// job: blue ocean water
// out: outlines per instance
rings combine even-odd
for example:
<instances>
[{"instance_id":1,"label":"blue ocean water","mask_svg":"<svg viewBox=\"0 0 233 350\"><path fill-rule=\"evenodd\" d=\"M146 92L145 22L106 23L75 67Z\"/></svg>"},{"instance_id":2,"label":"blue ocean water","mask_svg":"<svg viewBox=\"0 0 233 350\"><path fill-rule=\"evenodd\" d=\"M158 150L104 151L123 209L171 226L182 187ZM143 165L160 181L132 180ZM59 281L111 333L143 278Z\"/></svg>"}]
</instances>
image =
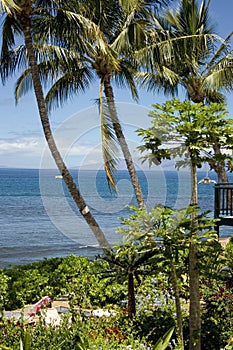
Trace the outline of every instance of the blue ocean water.
<instances>
[{"instance_id":1,"label":"blue ocean water","mask_svg":"<svg viewBox=\"0 0 233 350\"><path fill-rule=\"evenodd\" d=\"M12 169L0 168L0 267L31 262L51 257L64 256L71 254L93 257L99 253L98 245L92 233L80 215L61 179L57 178L57 171L53 170L23 169ZM105 175L103 170L96 171L92 170L71 170L72 174L79 187L81 192L97 221L102 228L108 239L112 243L119 241L120 237L115 228L121 226L120 217L127 217L131 212L128 205L136 205L132 187L126 170L119 171L117 175L117 193L111 192L107 184ZM185 208L190 202L190 177L188 172L167 171L161 168L155 171L137 171L148 209L157 204L166 205L175 208ZM199 204L202 211L213 210L213 202L214 184L206 185L201 184L198 188L199 192ZM232 228L225 227L221 232L222 236L230 235ZM198 181L206 175L205 172L198 172ZM211 172L210 177L216 180L215 174Z\"/></svg>"}]
</instances>

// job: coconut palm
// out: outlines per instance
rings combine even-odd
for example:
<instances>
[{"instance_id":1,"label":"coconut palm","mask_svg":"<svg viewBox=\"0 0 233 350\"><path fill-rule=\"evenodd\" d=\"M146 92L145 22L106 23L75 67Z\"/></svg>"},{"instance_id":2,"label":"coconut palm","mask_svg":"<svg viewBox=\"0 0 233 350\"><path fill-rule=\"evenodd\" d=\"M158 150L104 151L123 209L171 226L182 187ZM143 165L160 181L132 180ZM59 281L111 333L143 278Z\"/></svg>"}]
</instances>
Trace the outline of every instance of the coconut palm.
<instances>
[{"instance_id":1,"label":"coconut palm","mask_svg":"<svg viewBox=\"0 0 233 350\"><path fill-rule=\"evenodd\" d=\"M137 99L138 95L134 81L134 73L137 69L133 59L131 53L142 45L146 39L146 27L149 23L147 18L149 9L170 2L168 1L149 1L145 2L139 1L125 1L101 2L101 7L99 2L92 1L64 4L68 14L69 21L62 21L68 24L63 26L61 32L56 28L60 28L61 15L55 16L47 21L49 26L53 25L53 32L56 46L52 45L47 45L44 61L40 66L40 70L47 78L49 74L55 81L46 98L49 108L60 106L69 98L80 91L85 91L96 77L99 81L100 87L100 110L104 165L109 183L115 187L113 174L117 164L116 155L116 147L111 150L111 143L117 139L121 149L130 175L139 207L144 207L144 200L132 158L118 117L112 85L113 79L119 87L129 86L133 97ZM28 78L25 71L18 83L16 93L18 97L28 89ZM39 30L48 33L52 29L43 21L43 29L38 26ZM105 100L101 97L104 91ZM79 36L74 35L78 31Z\"/></svg>"},{"instance_id":2,"label":"coconut palm","mask_svg":"<svg viewBox=\"0 0 233 350\"><path fill-rule=\"evenodd\" d=\"M166 93L178 94L178 85L185 90L189 99L195 103L224 102L224 97L223 92L231 90L233 86L233 59L232 50L230 50L230 41L232 33L224 40L217 36L210 22L208 13L210 1L203 0L199 6L198 0L181 0L179 5L175 11L170 10L166 11L162 19L157 21L157 25L162 33L168 33L173 52L159 65L154 63L151 69L151 74L145 75L144 82L147 86L149 90L163 89ZM222 159L218 140L216 137L213 147L215 154L219 154L219 161L214 163L210 157L208 161L210 165L217 173L220 181L227 182L228 180ZM155 56L153 62L157 61Z\"/></svg>"},{"instance_id":3,"label":"coconut palm","mask_svg":"<svg viewBox=\"0 0 233 350\"><path fill-rule=\"evenodd\" d=\"M62 105L67 99L81 90L85 91L96 77L100 83L100 109L104 164L109 184L115 187L113 174L117 164L116 149L111 149L112 141L117 139L122 150L135 192L137 201L140 207L144 206L143 196L133 162L118 116L113 93L112 78L121 86L129 85L134 98L138 97L133 78L134 65L125 54L126 44L131 45L129 37L133 32L137 33L137 37L142 36L142 18L135 18L135 12L141 1L135 2L133 6L128 2L128 8L120 6L118 1L103 4L104 13L99 9L95 2L90 1L87 9L83 1L68 8L73 11L66 29L62 28L61 34L56 29L54 45L47 45L44 57L45 60L41 62L40 71L44 76L53 78L55 82L49 91L46 98L49 108ZM16 95L19 96L29 88L27 70L20 79L17 86ZM58 16L49 19L49 26L53 25L53 28L59 28L60 12ZM47 26L43 23L44 29L47 33ZM73 35L73 33L79 32L79 37ZM102 96L103 91L106 98L104 102ZM85 18L80 13L85 13ZM113 132L116 134L114 139Z\"/></svg>"},{"instance_id":4,"label":"coconut palm","mask_svg":"<svg viewBox=\"0 0 233 350\"><path fill-rule=\"evenodd\" d=\"M193 53L191 49L188 60L182 60L185 65L180 65L182 68L176 71L178 82L184 87L187 92L189 99L195 103L224 102L224 97L220 91L232 89L233 79L233 59L232 52L228 50L232 32L221 44L218 49L213 51L212 44L207 50L203 52L196 49ZM175 14L168 12L166 16L169 23L176 31L191 34L196 34L201 30L205 33L214 33L214 29L209 25L208 10L210 2L203 1L199 9L196 1L183 1L181 7ZM217 172L219 179L223 182L228 182L224 164L221 160L214 164L210 157L209 162L210 166ZM215 153L221 155L218 138L212 145Z\"/></svg>"},{"instance_id":5,"label":"coconut palm","mask_svg":"<svg viewBox=\"0 0 233 350\"><path fill-rule=\"evenodd\" d=\"M151 69L153 74L145 76L144 84L148 84L151 90L156 89L160 87L166 89L170 85L171 91L176 92L175 88L179 85L185 89L189 99L195 103L216 102L223 102L224 97L221 91L232 89L232 51L229 49L232 33L224 40L217 35L210 23L208 15L210 1L203 0L199 7L197 0L181 0L179 5L175 11L169 10L164 13L162 17L156 20L156 24L158 29L163 35L162 39L167 38L170 43L169 49L172 50L163 61L160 61L161 67L155 64L158 57L153 57ZM163 45L161 42L156 45ZM216 48L217 44L220 47Z\"/></svg>"},{"instance_id":6,"label":"coconut palm","mask_svg":"<svg viewBox=\"0 0 233 350\"><path fill-rule=\"evenodd\" d=\"M23 59L28 61L32 78L33 85L42 126L47 143L53 157L59 170L62 175L71 195L79 209L80 213L85 219L95 236L99 244L103 248L108 248L109 244L102 231L90 211L80 193L58 150L51 130L45 101L36 57L34 49L34 36L33 29L35 21L39 19L41 22L42 16L46 11L44 6L47 5L50 11L55 11L57 6L55 1L46 2L42 1L33 1L25 0L20 2L20 3L8 0L0 2L0 9L1 13L4 17L3 22L3 40L1 62L1 73L3 81L12 73L17 69L16 63L4 59L5 55L8 56L10 49L15 46L14 34L21 35L25 43L26 55L24 55Z\"/></svg>"}]
</instances>

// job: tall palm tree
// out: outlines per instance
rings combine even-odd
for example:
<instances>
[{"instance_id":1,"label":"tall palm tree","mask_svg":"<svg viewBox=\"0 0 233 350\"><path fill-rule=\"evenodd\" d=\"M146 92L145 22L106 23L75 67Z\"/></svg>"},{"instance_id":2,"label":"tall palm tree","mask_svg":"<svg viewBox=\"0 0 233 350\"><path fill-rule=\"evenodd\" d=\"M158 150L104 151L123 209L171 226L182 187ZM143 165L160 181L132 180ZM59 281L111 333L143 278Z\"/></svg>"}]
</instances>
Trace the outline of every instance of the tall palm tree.
<instances>
[{"instance_id":1,"label":"tall palm tree","mask_svg":"<svg viewBox=\"0 0 233 350\"><path fill-rule=\"evenodd\" d=\"M89 209L81 195L58 150L51 130L45 101L36 57L34 49L34 35L33 31L34 21L39 18L40 20L45 8L46 4L52 11L55 10L57 5L55 1L49 1L51 2L25 0L20 2L20 4L11 0L1 0L0 5L0 12L5 15L3 26L3 41L1 63L2 63L1 70L2 79L5 80L9 74L14 72L15 66L14 61L11 65L3 64L7 62L3 57L9 53L9 49L15 45L14 34L20 34L24 40L26 51L26 59L28 60L31 73L33 86L36 97L37 104L44 133L49 148L59 170L62 175L71 195L78 207L81 214L85 219L95 236L99 244L103 248L109 248L109 244L101 229L92 215Z\"/></svg>"},{"instance_id":2,"label":"tall palm tree","mask_svg":"<svg viewBox=\"0 0 233 350\"><path fill-rule=\"evenodd\" d=\"M144 207L144 200L132 158L118 117L112 85L113 80L121 87L126 85L130 88L133 98L137 99L137 92L134 82L134 74L137 68L132 57L132 52L146 41L146 28L149 24L149 10L166 4L170 1L140 1L127 1L97 2L93 0L87 2L81 1L63 5L67 12L67 17L60 32L61 11L57 16L51 16L47 23L43 20L43 28L38 26L39 30L47 33L51 31L51 26L53 22L53 36L52 40L55 45L51 45L51 38L40 66L40 71L47 78L49 73L55 82L46 97L49 107L60 106L72 95L76 94L81 90L85 91L90 85L94 78L98 78L100 85L100 109L104 164L109 183L114 187L115 183L113 174L117 163L115 150L111 150L111 142L117 140L121 149L130 175L139 207ZM28 89L28 78L25 71L18 83L16 95L19 96ZM105 101L101 98L104 91Z\"/></svg>"},{"instance_id":3,"label":"tall palm tree","mask_svg":"<svg viewBox=\"0 0 233 350\"><path fill-rule=\"evenodd\" d=\"M224 40L218 37L210 23L209 16L209 7L210 1L203 0L199 6L198 0L181 0L179 5L175 11L169 10L164 13L164 16L157 21L157 26L161 32L168 35L172 50L168 56L160 65L152 63L151 74L146 74L143 81L147 86L149 90L163 89L167 93L178 94L178 86L184 88L189 99L195 103L224 102L223 92L231 90L233 86L233 52L230 48L230 42L233 32ZM217 138L213 146L215 154L219 154L219 162L214 163L211 158L207 159L210 165L217 173L221 182L229 182L226 173L224 163L221 159L221 152ZM157 61L155 56L152 62Z\"/></svg>"},{"instance_id":4,"label":"tall palm tree","mask_svg":"<svg viewBox=\"0 0 233 350\"><path fill-rule=\"evenodd\" d=\"M113 131L120 146L130 175L139 207L145 206L142 192L133 161L117 113L112 85L112 79L120 86L129 86L133 97L137 99L137 91L134 82L134 74L136 67L133 61L129 57L129 51L133 49L133 44L139 45L141 40L145 38L143 30L144 13L139 11L143 1L122 2L122 7L118 1L100 3L90 0L86 6L83 1L73 4L65 5L64 8L67 12L68 24L62 28L62 32L58 31L61 13L48 19L49 26L53 26L55 34L46 47L44 56L39 66L41 74L47 78L50 75L54 82L48 93L46 98L49 108L62 105L67 99L81 90L85 91L96 77L100 82L100 102L101 130L104 134L103 155L105 168L108 180L111 185L115 186L113 174L117 163L115 156L116 152L110 149L111 141L115 141ZM29 88L27 70L20 79L17 86L16 95L19 96ZM47 23L43 22L42 30L48 32ZM102 97L103 92L105 96L105 102ZM42 57L40 50L38 56ZM79 13L84 13L85 17ZM77 31L79 35L74 35Z\"/></svg>"}]
</instances>

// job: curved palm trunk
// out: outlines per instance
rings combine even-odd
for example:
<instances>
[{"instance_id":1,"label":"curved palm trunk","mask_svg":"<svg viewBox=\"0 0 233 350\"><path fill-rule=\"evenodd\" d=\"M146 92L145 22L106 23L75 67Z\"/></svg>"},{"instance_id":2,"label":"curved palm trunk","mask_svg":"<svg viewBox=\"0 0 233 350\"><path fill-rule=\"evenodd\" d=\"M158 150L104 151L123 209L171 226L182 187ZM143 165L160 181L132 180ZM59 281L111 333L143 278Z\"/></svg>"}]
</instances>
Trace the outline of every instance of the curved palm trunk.
<instances>
[{"instance_id":1,"label":"curved palm trunk","mask_svg":"<svg viewBox=\"0 0 233 350\"><path fill-rule=\"evenodd\" d=\"M113 127L120 145L121 149L122 150L127 167L132 183L136 197L138 205L141 209L145 207L144 199L134 164L126 141L123 133L119 119L117 113L114 99L113 90L110 81L110 77L104 79L104 91L108 106L111 116L113 123Z\"/></svg>"},{"instance_id":2,"label":"curved palm trunk","mask_svg":"<svg viewBox=\"0 0 233 350\"><path fill-rule=\"evenodd\" d=\"M84 218L94 234L99 244L103 248L109 248L110 246L101 229L95 219L92 215L89 209L81 195L75 183L62 158L58 150L54 139L52 133L49 120L45 102L37 64L34 52L31 31L31 21L25 10L25 16L22 11L20 19L22 24L26 48L30 66L34 88L35 93L42 125L45 137L50 150L53 157L59 170L62 175L64 180L73 199L77 205L81 214Z\"/></svg>"},{"instance_id":3,"label":"curved palm trunk","mask_svg":"<svg viewBox=\"0 0 233 350\"><path fill-rule=\"evenodd\" d=\"M192 214L191 219L191 233L189 249L189 278L190 280L189 285L190 297L189 320L189 350L201 350L201 326L200 305L199 282L198 259L198 246L195 241L195 237L198 233L198 225L197 214ZM197 206L198 202L197 185L197 179L196 166L195 161L191 160L191 178L192 184L191 205Z\"/></svg>"}]
</instances>

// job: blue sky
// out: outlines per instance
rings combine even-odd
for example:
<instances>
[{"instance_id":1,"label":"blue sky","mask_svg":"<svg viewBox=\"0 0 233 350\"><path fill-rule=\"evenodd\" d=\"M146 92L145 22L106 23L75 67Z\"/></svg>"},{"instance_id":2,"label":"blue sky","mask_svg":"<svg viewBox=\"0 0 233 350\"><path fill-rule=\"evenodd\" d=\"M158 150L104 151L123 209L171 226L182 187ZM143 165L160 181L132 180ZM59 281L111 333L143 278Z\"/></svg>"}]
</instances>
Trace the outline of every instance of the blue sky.
<instances>
[{"instance_id":1,"label":"blue sky","mask_svg":"<svg viewBox=\"0 0 233 350\"><path fill-rule=\"evenodd\" d=\"M5 86L0 85L0 113L1 117L0 140L0 166L9 167L33 168L48 167L54 166L53 162L47 158L44 148L45 143L34 96L32 93L28 94L20 100L19 104L16 106L14 100L14 84L17 78L16 76L9 80ZM98 84L84 94L80 94L61 109L53 111L50 117L51 124L68 166L82 166L86 168L99 167L101 163L101 152L98 125L98 116L96 107L94 105L94 99L98 97ZM149 106L153 103L166 101L162 95L150 94L144 91L140 91L140 100L138 106L133 102L128 90L115 90L115 95L124 129L132 151L138 146L140 141L135 135L134 130L140 127L145 127L149 125L149 119L147 116ZM233 29L232 22L233 4L233 0L212 0L210 7L210 15L212 20L217 26L218 34L225 38ZM229 114L233 116L233 110L232 93L227 98Z\"/></svg>"}]
</instances>

